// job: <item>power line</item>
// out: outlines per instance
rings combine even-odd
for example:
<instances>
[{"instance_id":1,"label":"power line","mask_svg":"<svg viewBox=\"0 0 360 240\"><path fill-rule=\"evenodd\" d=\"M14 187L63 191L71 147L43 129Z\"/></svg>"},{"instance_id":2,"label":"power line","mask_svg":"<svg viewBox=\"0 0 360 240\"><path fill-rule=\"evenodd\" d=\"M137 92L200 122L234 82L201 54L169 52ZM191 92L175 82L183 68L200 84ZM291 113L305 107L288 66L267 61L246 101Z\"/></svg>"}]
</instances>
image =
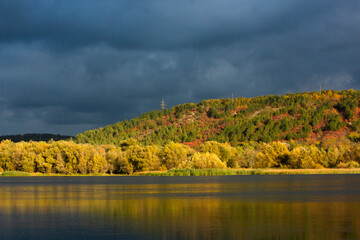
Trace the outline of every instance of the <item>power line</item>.
<instances>
[{"instance_id":1,"label":"power line","mask_svg":"<svg viewBox=\"0 0 360 240\"><path fill-rule=\"evenodd\" d=\"M164 100L163 98L160 104L162 110L166 109L166 105Z\"/></svg>"}]
</instances>

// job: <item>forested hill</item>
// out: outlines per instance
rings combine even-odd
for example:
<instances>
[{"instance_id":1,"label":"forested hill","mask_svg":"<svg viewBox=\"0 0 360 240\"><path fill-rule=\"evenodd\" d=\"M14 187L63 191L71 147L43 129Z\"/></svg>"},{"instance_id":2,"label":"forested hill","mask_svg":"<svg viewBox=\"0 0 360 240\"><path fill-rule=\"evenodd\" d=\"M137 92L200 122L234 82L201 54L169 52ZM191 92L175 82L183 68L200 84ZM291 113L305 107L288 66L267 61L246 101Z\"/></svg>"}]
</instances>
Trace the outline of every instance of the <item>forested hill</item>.
<instances>
[{"instance_id":1,"label":"forested hill","mask_svg":"<svg viewBox=\"0 0 360 240\"><path fill-rule=\"evenodd\" d=\"M191 103L179 105L162 111L156 110L146 113L133 119L120 122L99 129L87 131L76 136L74 140L78 143L107 144L119 145L121 141L132 138L145 145L153 144L164 145L172 141L184 143L193 146L197 146L206 141L212 140L220 142L228 142L235 146L251 141L270 142L277 140L283 141L296 140L304 140L310 142L321 141L326 138L333 137L352 137L356 142L359 137L358 131L360 128L359 109L360 91L349 90L343 91L336 91L328 90L320 92L308 92L293 94L287 94L283 96L275 95L247 98L204 100L197 104Z\"/></svg>"},{"instance_id":2,"label":"forested hill","mask_svg":"<svg viewBox=\"0 0 360 240\"><path fill-rule=\"evenodd\" d=\"M66 140L72 138L72 136L66 136L57 134L39 133L30 133L28 134L7 135L4 135L0 136L0 142L7 139L13 141L13 142L28 141L48 141L52 139L55 141L62 140Z\"/></svg>"}]
</instances>

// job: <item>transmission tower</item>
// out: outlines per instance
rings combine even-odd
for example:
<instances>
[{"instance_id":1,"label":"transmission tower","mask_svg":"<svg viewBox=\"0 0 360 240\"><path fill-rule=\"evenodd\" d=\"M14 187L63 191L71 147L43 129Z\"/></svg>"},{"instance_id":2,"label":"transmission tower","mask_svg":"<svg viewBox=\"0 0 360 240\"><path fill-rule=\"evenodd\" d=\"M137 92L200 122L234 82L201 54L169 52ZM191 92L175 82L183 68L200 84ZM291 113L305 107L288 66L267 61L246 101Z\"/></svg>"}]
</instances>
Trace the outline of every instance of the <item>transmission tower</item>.
<instances>
[{"instance_id":1,"label":"transmission tower","mask_svg":"<svg viewBox=\"0 0 360 240\"><path fill-rule=\"evenodd\" d=\"M164 110L166 107L166 105L164 100L163 98L160 104L162 110Z\"/></svg>"}]
</instances>

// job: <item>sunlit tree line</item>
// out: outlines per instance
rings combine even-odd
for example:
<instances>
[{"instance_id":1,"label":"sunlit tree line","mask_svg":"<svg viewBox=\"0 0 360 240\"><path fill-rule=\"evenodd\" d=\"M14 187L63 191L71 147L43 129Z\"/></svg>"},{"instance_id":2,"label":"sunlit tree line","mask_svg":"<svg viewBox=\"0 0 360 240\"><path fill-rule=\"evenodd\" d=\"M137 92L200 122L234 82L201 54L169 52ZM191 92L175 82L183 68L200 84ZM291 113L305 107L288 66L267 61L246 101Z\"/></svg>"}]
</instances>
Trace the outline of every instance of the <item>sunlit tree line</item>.
<instances>
[{"instance_id":1,"label":"sunlit tree line","mask_svg":"<svg viewBox=\"0 0 360 240\"><path fill-rule=\"evenodd\" d=\"M142 146L132 139L121 142L119 146L105 145L77 144L71 141L29 142L23 142L15 143L8 140L0 142L0 171L16 171L50 173L73 174L79 173L83 174L94 173L129 174L134 172L189 168L201 169L206 168L291 168L296 169L319 168L349 168L360 167L360 152L359 135L354 134L345 139L330 139L318 144L312 144L297 143L293 141L264 143L251 142L233 148L230 144L208 141L201 145L199 150L195 150L184 144L170 142L163 147L159 147L154 145Z\"/></svg>"}]
</instances>

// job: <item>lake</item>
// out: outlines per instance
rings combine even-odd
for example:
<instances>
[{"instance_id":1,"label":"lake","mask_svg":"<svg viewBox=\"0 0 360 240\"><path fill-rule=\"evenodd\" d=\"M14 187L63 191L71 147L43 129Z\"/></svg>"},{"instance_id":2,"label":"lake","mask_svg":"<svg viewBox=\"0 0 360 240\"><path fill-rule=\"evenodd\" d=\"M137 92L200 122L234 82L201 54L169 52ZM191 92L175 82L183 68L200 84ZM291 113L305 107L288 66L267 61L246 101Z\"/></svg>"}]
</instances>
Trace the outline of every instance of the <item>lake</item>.
<instances>
[{"instance_id":1,"label":"lake","mask_svg":"<svg viewBox=\"0 0 360 240\"><path fill-rule=\"evenodd\" d=\"M207 177L128 177L120 176L98 177L0 177L0 240L11 239L126 239L360 239L360 175L287 175L285 176L229 176Z\"/></svg>"}]
</instances>

